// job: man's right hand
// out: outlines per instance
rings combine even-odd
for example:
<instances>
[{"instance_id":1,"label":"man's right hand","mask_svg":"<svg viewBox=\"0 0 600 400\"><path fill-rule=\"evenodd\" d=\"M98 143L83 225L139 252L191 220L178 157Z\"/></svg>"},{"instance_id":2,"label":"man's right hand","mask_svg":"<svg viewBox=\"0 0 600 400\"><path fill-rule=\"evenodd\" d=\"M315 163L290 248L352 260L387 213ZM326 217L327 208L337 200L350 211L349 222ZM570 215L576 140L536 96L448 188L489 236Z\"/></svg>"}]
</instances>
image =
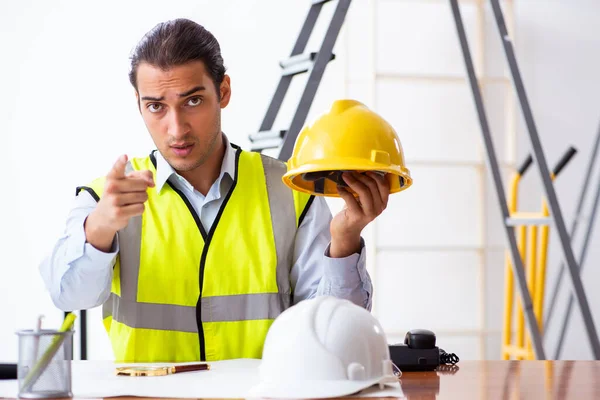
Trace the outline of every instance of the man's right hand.
<instances>
[{"instance_id":1,"label":"man's right hand","mask_svg":"<svg viewBox=\"0 0 600 400\"><path fill-rule=\"evenodd\" d=\"M94 211L86 219L84 227L87 241L100 251L106 252L110 251L113 240L117 231L127 226L129 218L143 214L144 209L144 202L148 199L147 188L155 186L151 171L134 171L125 176L125 169L127 162L127 155L122 155L116 162L106 177L103 195Z\"/></svg>"}]
</instances>

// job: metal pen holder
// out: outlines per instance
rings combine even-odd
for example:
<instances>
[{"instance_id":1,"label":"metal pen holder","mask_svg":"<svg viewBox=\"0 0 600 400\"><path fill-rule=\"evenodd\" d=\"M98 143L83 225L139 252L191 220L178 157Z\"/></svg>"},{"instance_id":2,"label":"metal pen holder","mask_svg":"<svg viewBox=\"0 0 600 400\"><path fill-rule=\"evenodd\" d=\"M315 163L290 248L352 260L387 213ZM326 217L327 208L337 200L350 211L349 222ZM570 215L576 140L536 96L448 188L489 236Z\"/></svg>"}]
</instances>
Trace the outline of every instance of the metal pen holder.
<instances>
[{"instance_id":1,"label":"metal pen holder","mask_svg":"<svg viewBox=\"0 0 600 400\"><path fill-rule=\"evenodd\" d=\"M72 397L71 385L72 379L71 371L72 351L72 339L74 331L70 330L63 332L52 330L22 330L17 332L19 340L18 367L19 398L59 398Z\"/></svg>"}]
</instances>

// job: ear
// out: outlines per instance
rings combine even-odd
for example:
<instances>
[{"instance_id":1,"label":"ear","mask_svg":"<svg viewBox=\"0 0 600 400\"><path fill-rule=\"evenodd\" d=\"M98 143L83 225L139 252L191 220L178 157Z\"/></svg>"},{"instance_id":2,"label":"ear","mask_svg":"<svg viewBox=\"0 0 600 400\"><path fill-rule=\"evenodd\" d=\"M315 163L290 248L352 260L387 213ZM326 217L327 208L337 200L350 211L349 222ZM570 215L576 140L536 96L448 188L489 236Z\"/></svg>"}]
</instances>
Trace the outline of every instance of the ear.
<instances>
[{"instance_id":1,"label":"ear","mask_svg":"<svg viewBox=\"0 0 600 400\"><path fill-rule=\"evenodd\" d=\"M227 75L225 75L223 81L220 86L220 106L221 108L225 108L228 104L230 100L231 96L231 90L230 77Z\"/></svg>"}]
</instances>

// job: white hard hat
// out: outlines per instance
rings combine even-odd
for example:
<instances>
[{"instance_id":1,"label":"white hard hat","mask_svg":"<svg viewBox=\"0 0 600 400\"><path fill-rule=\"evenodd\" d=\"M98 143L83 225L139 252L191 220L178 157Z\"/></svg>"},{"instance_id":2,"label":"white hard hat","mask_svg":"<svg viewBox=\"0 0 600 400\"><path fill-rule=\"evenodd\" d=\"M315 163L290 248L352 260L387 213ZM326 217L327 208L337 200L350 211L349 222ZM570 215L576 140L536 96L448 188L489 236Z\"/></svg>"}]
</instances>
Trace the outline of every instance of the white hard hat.
<instances>
[{"instance_id":1,"label":"white hard hat","mask_svg":"<svg viewBox=\"0 0 600 400\"><path fill-rule=\"evenodd\" d=\"M348 301L326 296L321 296L313 299L303 301L283 312L273 323L266 336L261 364L259 368L260 383L251 389L249 397L290 398L325 398L351 395L376 384L394 383L398 385L398 379L394 374L386 337L379 323L370 312Z\"/></svg>"}]
</instances>

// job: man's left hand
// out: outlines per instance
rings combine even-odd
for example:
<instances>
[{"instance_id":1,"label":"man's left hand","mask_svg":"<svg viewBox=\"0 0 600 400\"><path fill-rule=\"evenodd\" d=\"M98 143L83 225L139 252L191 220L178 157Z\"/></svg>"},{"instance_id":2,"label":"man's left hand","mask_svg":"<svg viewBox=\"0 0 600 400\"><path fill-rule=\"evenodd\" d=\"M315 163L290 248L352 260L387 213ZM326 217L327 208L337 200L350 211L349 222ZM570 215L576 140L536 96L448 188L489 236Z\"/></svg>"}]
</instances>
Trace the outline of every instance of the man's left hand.
<instances>
[{"instance_id":1,"label":"man's left hand","mask_svg":"<svg viewBox=\"0 0 600 400\"><path fill-rule=\"evenodd\" d=\"M342 176L347 185L358 195L358 199L343 187L338 186L338 193L344 200L346 204L343 210L334 217L330 225L331 240L330 253L330 258L343 258L360 251L360 236L364 227L380 215L387 206L390 188L386 177L373 172L362 174L355 172L345 172Z\"/></svg>"}]
</instances>

